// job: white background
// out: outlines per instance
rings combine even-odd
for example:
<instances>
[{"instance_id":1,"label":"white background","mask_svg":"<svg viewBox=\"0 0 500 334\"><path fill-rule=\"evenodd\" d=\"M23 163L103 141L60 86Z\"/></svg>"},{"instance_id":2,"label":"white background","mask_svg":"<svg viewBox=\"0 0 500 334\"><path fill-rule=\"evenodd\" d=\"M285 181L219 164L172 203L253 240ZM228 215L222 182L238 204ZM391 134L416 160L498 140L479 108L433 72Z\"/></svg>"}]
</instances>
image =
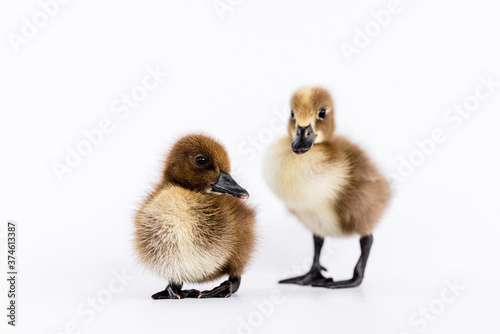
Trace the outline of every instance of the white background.
<instances>
[{"instance_id":1,"label":"white background","mask_svg":"<svg viewBox=\"0 0 500 334\"><path fill-rule=\"evenodd\" d=\"M343 42L354 45L355 32L374 20L370 12L387 8L389 1L296 1L232 0L232 9L219 16L211 0L69 1L16 52L7 37L21 33L25 17L31 21L41 8L36 0L3 1L0 7L0 89L0 143L1 147L0 188L1 253L5 254L6 221L10 219L19 223L18 328L6 326L6 280L1 279L2 327L18 333L376 333L445 333L498 332L499 268L499 128L500 86L458 125L444 120L447 110L473 96L481 75L500 82L500 7L497 0L461 1L401 0L399 13L348 62L340 47ZM394 180L394 200L377 229L363 286L347 290L329 290L277 285L277 281L305 262L304 273L312 254L312 236L270 192L262 180L261 160L268 145L286 132L276 113L288 113L288 99L294 90L304 85L321 85L329 89L335 98L338 131L363 146L388 176L397 174L401 158L418 157L416 141L429 138L436 127L445 130L446 137L405 180ZM237 294L228 300L153 301L149 297L167 284L137 265L131 246L134 212L150 186L155 183L168 145L180 135L198 130L218 137L229 150L235 169L233 177L251 193L250 202L257 207L260 240L257 252ZM359 255L358 240L354 238L346 240L328 239L322 263L336 279L349 278ZM103 119L111 119L114 127L81 163L59 181L53 169L54 162L64 163L68 150L86 139L82 132L97 128ZM147 75L146 67L158 67L170 75L124 118L112 111L114 102L138 87ZM460 282L465 288L447 304L441 299L447 280ZM133 278L116 285L113 271L123 271ZM102 302L94 312L86 303L94 297ZM427 321L420 314L431 307ZM115 282L113 293L107 287Z\"/></svg>"}]
</instances>

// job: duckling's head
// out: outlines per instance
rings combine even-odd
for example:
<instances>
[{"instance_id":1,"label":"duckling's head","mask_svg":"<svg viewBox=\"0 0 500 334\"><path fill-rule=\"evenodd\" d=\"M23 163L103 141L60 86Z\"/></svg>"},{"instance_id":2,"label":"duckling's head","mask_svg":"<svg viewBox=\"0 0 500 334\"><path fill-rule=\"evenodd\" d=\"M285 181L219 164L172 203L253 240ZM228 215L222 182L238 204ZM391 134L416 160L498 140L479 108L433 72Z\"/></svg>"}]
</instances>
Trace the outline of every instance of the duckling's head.
<instances>
[{"instance_id":1,"label":"duckling's head","mask_svg":"<svg viewBox=\"0 0 500 334\"><path fill-rule=\"evenodd\" d=\"M237 184L232 178L230 174L230 164L228 155L225 149L219 142L212 138L204 135L192 134L180 138L172 147L166 158L163 178L165 183L175 184L190 190L198 192L227 194L239 198L246 198L249 196L247 191Z\"/></svg>"},{"instance_id":2,"label":"duckling's head","mask_svg":"<svg viewBox=\"0 0 500 334\"><path fill-rule=\"evenodd\" d=\"M291 112L288 129L292 140L291 149L298 154L303 154L312 148L314 144L318 144L330 141L333 137L335 126L333 101L328 91L322 88L316 87L308 87L297 90L293 95L290 102Z\"/></svg>"}]
</instances>

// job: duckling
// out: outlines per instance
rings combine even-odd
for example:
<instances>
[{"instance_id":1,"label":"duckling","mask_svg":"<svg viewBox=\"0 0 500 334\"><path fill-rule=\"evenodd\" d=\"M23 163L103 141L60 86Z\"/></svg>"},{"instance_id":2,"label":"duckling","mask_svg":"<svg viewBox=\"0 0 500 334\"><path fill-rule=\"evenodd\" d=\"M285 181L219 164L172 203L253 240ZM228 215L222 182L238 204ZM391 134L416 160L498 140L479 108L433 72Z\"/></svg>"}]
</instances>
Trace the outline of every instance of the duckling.
<instances>
[{"instance_id":1,"label":"duckling","mask_svg":"<svg viewBox=\"0 0 500 334\"><path fill-rule=\"evenodd\" d=\"M347 288L359 286L362 282L373 239L372 232L387 206L391 196L390 185L362 149L345 138L335 134L334 107L332 97L326 89L315 87L301 88L294 93L290 101L291 111L288 127L288 135L271 146L264 161L265 180L272 191L283 201L290 212L313 233L314 255L312 267L306 275L283 280L278 283L306 285L329 288ZM324 277L320 271L327 270L319 264L320 253L325 237L345 237L353 235L360 235L361 256L355 267L353 276L350 280L338 281Z\"/></svg>"},{"instance_id":2,"label":"duckling","mask_svg":"<svg viewBox=\"0 0 500 334\"><path fill-rule=\"evenodd\" d=\"M167 280L168 284L165 290L152 295L152 299L210 298L229 297L238 290L243 272L250 259L256 243L255 223L256 217L255 210L242 200L249 196L248 192L234 181L230 174L230 162L225 148L216 140L205 135L193 134L180 138L173 146L165 159L162 178L153 191L145 200L135 217L135 248L140 262L153 272ZM219 286L209 291L181 290L184 282L197 283L212 281L228 274L228 279Z\"/></svg>"}]
</instances>

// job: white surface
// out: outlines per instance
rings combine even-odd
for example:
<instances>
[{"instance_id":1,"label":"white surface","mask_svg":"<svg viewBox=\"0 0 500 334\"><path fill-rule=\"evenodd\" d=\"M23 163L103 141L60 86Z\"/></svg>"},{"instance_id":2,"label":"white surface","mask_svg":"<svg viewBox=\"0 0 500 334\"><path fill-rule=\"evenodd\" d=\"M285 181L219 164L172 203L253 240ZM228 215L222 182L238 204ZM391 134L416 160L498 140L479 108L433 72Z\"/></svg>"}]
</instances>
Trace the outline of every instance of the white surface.
<instances>
[{"instance_id":1,"label":"white surface","mask_svg":"<svg viewBox=\"0 0 500 334\"><path fill-rule=\"evenodd\" d=\"M448 108L474 94L479 76L500 78L499 2L495 1L401 1L402 11L348 64L339 47L342 42L352 43L356 28L371 22L370 11L387 8L387 1L243 1L220 20L210 1L71 1L16 54L5 37L0 46L1 121L0 209L1 234L8 218L19 222L19 326L8 333L61 333L74 321L80 333L327 333L419 333L422 325L412 325L409 318L422 308L439 307L445 280L457 280L468 287L432 321L423 333L499 332L497 321L500 273L498 267L500 213L498 203L500 162L498 158L500 87L456 128L442 119ZM428 138L436 127L444 128L447 138L404 183L395 182L395 199L377 230L364 284L355 290L333 291L279 285L275 282L312 256L312 237L283 207L262 182L261 161L266 146L285 132L284 126L276 123L274 109L287 111L288 98L297 87L311 84L322 84L331 90L336 101L338 131L364 146L388 175L398 170L399 156L408 157L416 148L414 141ZM180 134L195 130L213 134L226 144L235 164L234 178L249 191L259 213L260 247L236 297L225 300L152 301L148 297L166 284L136 265L130 243L134 210L147 189L155 180L166 147ZM67 145L74 147L85 138L81 132L95 128L106 117L116 126L80 164L60 182L51 168L54 161L64 161ZM171 74L123 119L112 111L113 102L139 85L147 74L145 68L158 66ZM337 279L349 278L359 253L357 239L327 241L333 251L323 256L322 262ZM0 6L1 36L20 31L23 20L40 10L35 0L4 3ZM88 298L105 297L108 284L113 283L113 271L123 269L135 277L123 287L118 284L110 302L89 321L89 307L76 311ZM280 302L260 320L256 302L269 301L274 288ZM6 283L2 278L0 288L4 306ZM242 329L240 318L254 325ZM7 326L2 312L2 332Z\"/></svg>"}]
</instances>

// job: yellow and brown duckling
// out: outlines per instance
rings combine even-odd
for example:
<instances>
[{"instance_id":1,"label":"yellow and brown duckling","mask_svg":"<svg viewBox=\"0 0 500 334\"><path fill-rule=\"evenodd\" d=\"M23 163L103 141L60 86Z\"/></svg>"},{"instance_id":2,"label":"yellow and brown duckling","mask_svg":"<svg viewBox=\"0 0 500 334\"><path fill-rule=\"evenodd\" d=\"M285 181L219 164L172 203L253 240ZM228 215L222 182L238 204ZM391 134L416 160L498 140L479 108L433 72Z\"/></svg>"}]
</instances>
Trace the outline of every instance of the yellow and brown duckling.
<instances>
[{"instance_id":1,"label":"yellow and brown duckling","mask_svg":"<svg viewBox=\"0 0 500 334\"><path fill-rule=\"evenodd\" d=\"M150 270L168 281L166 289L153 295L152 299L166 299L228 297L238 290L243 272L250 259L256 243L255 224L255 211L242 200L248 196L247 191L237 184L230 175L230 165L227 152L221 144L212 138L202 135L195 134L183 137L175 143L166 157L162 178L154 190L143 203L135 217L135 247L140 261ZM217 279L227 274L230 278L211 291L181 290L183 283L203 283Z\"/></svg>"},{"instance_id":2,"label":"yellow and brown duckling","mask_svg":"<svg viewBox=\"0 0 500 334\"><path fill-rule=\"evenodd\" d=\"M335 134L334 110L333 101L328 91L321 88L313 87L300 89L294 93L291 99L291 113L288 125L288 135L272 146L267 155L264 168L266 181L271 189L285 204L288 209L313 233L314 247L314 255L313 264L309 272L305 275L280 281L279 282L330 288L346 288L360 285L364 276L365 268L373 240L372 232L389 202L391 195L389 182L385 179L362 149L346 139ZM331 278L325 278L321 272L324 268L318 263L325 236L346 237L352 235L360 235L361 255L351 279L342 281L335 281Z\"/></svg>"}]
</instances>

